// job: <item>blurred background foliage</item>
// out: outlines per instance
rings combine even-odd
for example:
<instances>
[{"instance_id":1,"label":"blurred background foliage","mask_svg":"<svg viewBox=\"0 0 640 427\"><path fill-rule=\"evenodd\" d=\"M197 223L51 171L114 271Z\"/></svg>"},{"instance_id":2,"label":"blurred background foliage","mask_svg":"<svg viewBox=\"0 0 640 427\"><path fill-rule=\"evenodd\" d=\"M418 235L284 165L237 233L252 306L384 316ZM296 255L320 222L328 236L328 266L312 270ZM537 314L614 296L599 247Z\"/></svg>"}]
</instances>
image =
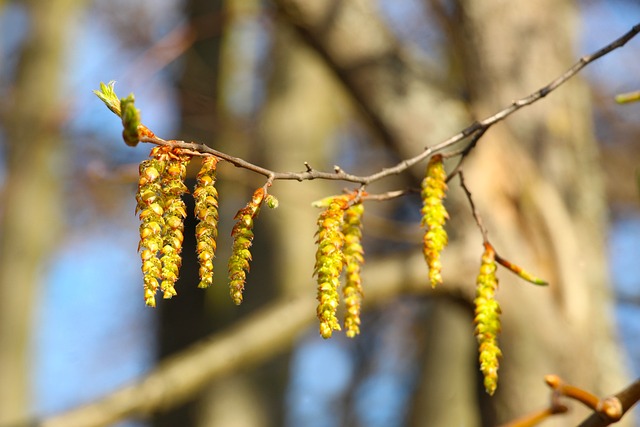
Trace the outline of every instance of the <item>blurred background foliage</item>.
<instances>
[{"instance_id":1,"label":"blurred background foliage","mask_svg":"<svg viewBox=\"0 0 640 427\"><path fill-rule=\"evenodd\" d=\"M229 253L232 217L264 178L222 163L219 170L220 232L216 284L206 292L197 288L192 219L186 223L183 266L177 297L153 310L143 304L137 245L138 227L134 213L138 163L148 155L149 146L128 147L122 144L120 122L90 93L102 81L116 80L119 95L135 92L143 123L161 137L197 141L277 171L301 171L306 161L318 170L331 170L335 163L353 174L367 174L399 161L407 151L386 134L335 72L271 2L180 0L17 0L0 2L0 427L28 418L41 418L91 401L147 373L160 361L277 299L302 292L315 299L313 278L315 211L310 202L341 191L346 185L332 182L276 182L272 191L280 200L279 210L264 213L257 222L253 264L243 304L239 309L229 300L224 273ZM505 371L504 395L490 404L479 389L470 312L462 297L433 298L398 295L365 312L361 335L352 341L339 334L324 342L313 325L278 356L219 379L177 409L148 418L123 422L122 426L420 426L455 425L439 412L455 413L457 425L488 425L546 405L547 397L539 370L520 365L521 374L541 383L536 389ZM616 293L614 312L603 311L584 332L614 321L627 353L602 353L631 380L640 369L640 263L640 206L636 182L640 104L615 105L615 94L639 89L638 40L585 69L580 78L589 83L584 115L598 143L596 175L603 186L605 224L593 224L604 241L589 242L595 247L607 246L609 277ZM542 86L563 70L542 71L549 58L536 48L536 21L514 13L514 27L530 29L532 42L512 48L534 52L531 62L518 64L510 73L539 74L539 79L513 83L494 101L481 94L506 81L494 73L495 81L482 80L482 55L475 59L467 35L472 7L465 1L432 0L366 1L366 7L412 59L417 77L463 105L472 117L481 118ZM567 41L549 47L562 52L564 69L580 56L610 42L639 21L640 7L636 2L590 0L549 6L566 22ZM367 264L383 257L420 251L419 200L414 196L367 206L364 232ZM450 232L455 240L472 239L474 251L448 265L467 273L471 291L480 254L479 233L453 219ZM427 140L436 143L470 123L434 110L434 121L447 122ZM531 130L525 120L555 106L544 100L513 118L514 133ZM414 185L415 177L394 177L375 186L379 192ZM573 179L555 163L563 159L536 149L559 179ZM442 364L452 364L471 386L464 390ZM550 134L575 122L559 120L547 122ZM529 405L509 404L507 394L525 395ZM539 328L539 312L532 310L523 321ZM492 236L512 232L490 219ZM413 140L413 154L424 148L424 141ZM511 54L506 41L493 49ZM538 347L536 357L545 358L549 349ZM421 126L411 116L403 126ZM606 381L601 381L604 393L614 392ZM566 193L585 191L579 183ZM559 89L571 98L573 86ZM522 251L504 255L521 260ZM568 363L581 354L565 354ZM197 167L188 174L191 187ZM564 298L581 298L570 290Z\"/></svg>"}]
</instances>

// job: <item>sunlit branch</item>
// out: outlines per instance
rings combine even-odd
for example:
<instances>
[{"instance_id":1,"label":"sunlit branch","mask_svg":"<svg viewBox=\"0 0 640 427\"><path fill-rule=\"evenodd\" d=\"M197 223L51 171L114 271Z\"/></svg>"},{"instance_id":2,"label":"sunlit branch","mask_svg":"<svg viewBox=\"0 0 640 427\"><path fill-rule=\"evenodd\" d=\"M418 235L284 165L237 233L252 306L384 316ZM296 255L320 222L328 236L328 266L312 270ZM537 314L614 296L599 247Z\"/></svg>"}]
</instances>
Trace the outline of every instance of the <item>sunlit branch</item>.
<instances>
[{"instance_id":1,"label":"sunlit branch","mask_svg":"<svg viewBox=\"0 0 640 427\"><path fill-rule=\"evenodd\" d=\"M419 154L413 157L402 161L391 167L383 169L373 174L360 176L347 173L338 167L332 172L317 171L305 164L306 172L276 172L214 149L204 144L174 140L165 140L156 136L142 136L139 141L161 145L168 145L196 152L214 155L234 165L268 177L274 180L294 180L301 181L319 179L351 182L366 185L392 175L400 174L434 154L443 151L470 136L474 136L467 147L460 153L463 159L490 127L508 117L523 107L530 105L545 97L573 77L586 66L614 50L623 46L640 32L640 23L625 34L617 39L591 54L581 57L577 62L561 75L533 93L513 102L507 107L491 116L470 125L458 133L446 140L427 148ZM454 171L459 171L460 165Z\"/></svg>"},{"instance_id":2,"label":"sunlit branch","mask_svg":"<svg viewBox=\"0 0 640 427\"><path fill-rule=\"evenodd\" d=\"M626 414L640 399L640 378L624 389L614 395L600 399L599 403L593 414L582 422L578 427L600 427L607 426L616 422Z\"/></svg>"},{"instance_id":3,"label":"sunlit branch","mask_svg":"<svg viewBox=\"0 0 640 427\"><path fill-rule=\"evenodd\" d=\"M569 384L564 381L557 375L546 375L545 380L555 393L578 401L594 411L593 413L578 426L581 427L602 427L618 422L637 401L640 400L640 379L636 381L621 391L613 395L600 398L587 391L575 386Z\"/></svg>"},{"instance_id":4,"label":"sunlit branch","mask_svg":"<svg viewBox=\"0 0 640 427\"><path fill-rule=\"evenodd\" d=\"M566 383L558 375L547 375L544 380L552 390L551 403L549 407L543 410L535 412L503 425L500 427L534 427L551 416L567 412L568 408L558 400L563 397L573 399L593 410L592 414L577 427L604 427L618 422L640 398L640 379L631 384L617 394L601 398L581 388Z\"/></svg>"},{"instance_id":5,"label":"sunlit branch","mask_svg":"<svg viewBox=\"0 0 640 427\"><path fill-rule=\"evenodd\" d=\"M555 401L558 399L552 399L552 403L548 408L529 414L505 424L504 424L499 427L532 427L538 425L552 416L565 413L568 411L568 407Z\"/></svg>"}]
</instances>

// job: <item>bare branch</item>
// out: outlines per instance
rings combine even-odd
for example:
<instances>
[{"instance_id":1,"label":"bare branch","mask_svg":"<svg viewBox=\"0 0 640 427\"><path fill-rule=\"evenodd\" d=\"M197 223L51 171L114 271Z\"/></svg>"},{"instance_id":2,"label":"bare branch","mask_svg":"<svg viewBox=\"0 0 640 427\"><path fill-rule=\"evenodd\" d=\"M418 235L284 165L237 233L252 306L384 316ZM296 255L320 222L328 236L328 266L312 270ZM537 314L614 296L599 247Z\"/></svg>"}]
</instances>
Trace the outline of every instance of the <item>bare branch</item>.
<instances>
[{"instance_id":1,"label":"bare branch","mask_svg":"<svg viewBox=\"0 0 640 427\"><path fill-rule=\"evenodd\" d=\"M584 56L563 74L535 92L525 97L515 101L512 104L491 116L472 124L446 140L427 148L416 156L406 159L391 167L369 175L361 176L350 174L338 168L331 172L324 172L315 170L306 165L306 172L276 172L222 152L216 150L204 144L173 140L165 140L152 134L140 137L140 141L160 145L167 145L188 150L194 153L204 153L216 156L234 165L265 176L273 180L294 180L301 181L319 179L344 181L366 185L390 176L402 173L416 164L436 153L442 152L470 136L474 135L470 143L461 153L463 159L489 128L524 107L532 104L548 95L574 76L587 65L604 56L614 50L623 46L640 32L640 23L625 34L607 45L589 55ZM459 165L454 172L460 170Z\"/></svg>"},{"instance_id":2,"label":"bare branch","mask_svg":"<svg viewBox=\"0 0 640 427\"><path fill-rule=\"evenodd\" d=\"M640 378L618 393L601 399L590 392L564 382L558 375L547 375L544 380L552 390L551 403L547 409L535 412L501 426L502 427L531 427L538 424L551 416L567 412L568 408L559 401L561 397L573 399L593 410L592 414L579 425L579 427L604 427L618 422L640 398Z\"/></svg>"},{"instance_id":3,"label":"bare branch","mask_svg":"<svg viewBox=\"0 0 640 427\"><path fill-rule=\"evenodd\" d=\"M460 170L458 173L460 180L460 184L469 202L472 212L473 217L481 232L483 237L483 242L489 245L488 232L476 207L474 202L470 191L466 185L463 172Z\"/></svg>"},{"instance_id":4,"label":"bare branch","mask_svg":"<svg viewBox=\"0 0 640 427\"><path fill-rule=\"evenodd\" d=\"M598 404L593 414L582 422L578 427L602 427L607 426L616 422L630 410L640 399L640 378L616 394L599 400Z\"/></svg>"}]
</instances>

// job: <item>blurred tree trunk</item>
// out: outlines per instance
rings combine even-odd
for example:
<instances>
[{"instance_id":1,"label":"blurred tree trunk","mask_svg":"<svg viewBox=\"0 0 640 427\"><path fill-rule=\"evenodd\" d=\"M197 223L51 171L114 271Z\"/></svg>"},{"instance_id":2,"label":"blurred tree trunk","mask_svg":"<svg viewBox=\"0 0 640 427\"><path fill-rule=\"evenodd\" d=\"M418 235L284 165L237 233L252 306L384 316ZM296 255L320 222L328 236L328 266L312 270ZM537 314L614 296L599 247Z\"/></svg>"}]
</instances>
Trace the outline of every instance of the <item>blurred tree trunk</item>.
<instances>
[{"instance_id":1,"label":"blurred tree trunk","mask_svg":"<svg viewBox=\"0 0 640 427\"><path fill-rule=\"evenodd\" d=\"M491 132L474 160L469 178L477 192L477 198L502 252L546 276L553 286L545 291L521 284L513 277L504 277L501 294L504 299L504 355L502 392L497 395L494 404L498 409L498 421L503 422L531 409L531 396L544 393L541 376L552 371L600 396L622 387L623 359L614 333L612 297L606 272L606 203L600 162L591 119L591 103L587 87L581 79L575 79L549 98ZM578 14L573 1L546 1L542 3L517 5L501 1L483 2L461 1L460 6L465 37L464 59L474 112L482 117L521 94L529 93L563 72L578 56L574 51ZM584 414L575 406L573 414L556 424L573 425Z\"/></svg>"},{"instance_id":2,"label":"blurred tree trunk","mask_svg":"<svg viewBox=\"0 0 640 427\"><path fill-rule=\"evenodd\" d=\"M279 26L274 30L266 101L260 113L259 136L255 149L262 165L273 170L302 170L305 162L323 170L330 169L335 146L332 142L340 117L340 99L339 89L322 63L287 29ZM280 206L275 212L263 212L259 221L269 232L268 243L263 232L256 234L257 243L263 241L264 253L256 253L254 259L269 257L268 281L279 295L298 295L301 289L307 289L309 300L315 297L312 274L315 255L314 237L317 212L311 207L311 202L341 190L334 183L319 181L301 191L301 182L278 182L272 193L278 198ZM218 411L206 426L229 425L220 420L234 419L234 427L283 426L288 371L288 357L284 356L267 370L260 370L261 374L251 376L253 389L228 385L247 384L247 375L238 375L216 386L218 394L211 402L220 401L222 396L228 396L229 390L244 391L243 395L235 395L236 405L213 405ZM238 417L237 402L244 402L248 407L241 411L242 417ZM256 402L269 402L262 406ZM265 278L260 285L264 286Z\"/></svg>"},{"instance_id":3,"label":"blurred tree trunk","mask_svg":"<svg viewBox=\"0 0 640 427\"><path fill-rule=\"evenodd\" d=\"M246 128L237 125L243 121L237 112L231 111L234 95L229 92L244 90L252 83L242 80L242 87L237 87L239 77L247 71L236 68L241 64L251 67L257 64L248 64L241 57L248 52L239 52L238 38L233 36L233 20L246 33L243 37L245 49L247 41L246 27L241 24L256 17L260 12L258 3L254 4L254 10L247 10L252 2L236 4L230 1L226 16L223 71L220 91L228 93L222 98L220 113L225 116L223 145L231 152L255 159L262 165L273 170L302 170L305 162L323 169L331 166L330 157L333 153L331 139L339 119L337 87L322 63L316 58L288 31L279 27L274 30L269 73L267 80L267 99L260 113L258 141L247 141ZM315 254L314 236L316 212L311 208L310 202L340 189L325 182L318 182L301 193L299 182L281 182L273 189L282 206L275 212L263 212L257 222L256 240L254 247L254 263L268 269L256 285L274 287L273 292L293 294L300 291L300 285L309 284L309 297L314 298L313 280L311 276ZM282 425L286 377L286 358L280 360L269 369L235 375L213 385L204 401L200 425L269 426ZM248 285L261 274L253 266ZM254 185L262 185L259 178Z\"/></svg>"},{"instance_id":4,"label":"blurred tree trunk","mask_svg":"<svg viewBox=\"0 0 640 427\"><path fill-rule=\"evenodd\" d=\"M547 390L541 378L552 372L597 394L611 393L622 386L624 368L612 321L613 303L606 274L605 232L606 228L606 205L596 144L593 135L587 86L579 79L575 79L540 103L489 131L466 166L467 181L490 232L490 238L501 254L545 277L551 284L550 289L537 289L506 273L501 276L501 288L498 295L503 311L503 333L501 339L504 357L501 363L499 390L493 399L479 396L484 403L482 419L486 426L502 423L545 405ZM450 20L453 54L458 59L475 118L484 118L504 107L513 99L529 94L562 73L578 57L574 51L577 15L573 2L512 3L497 0L488 2L459 1ZM574 404L571 415L552 421L548 425L574 425L587 413ZM424 399L438 392L447 395L455 391L452 387L435 389L426 381L424 385ZM419 411L414 426L434 425L426 412ZM448 364L449 358L436 361L452 375L456 367ZM452 406L443 405L433 411L448 412ZM455 318L456 312L442 312L441 317Z\"/></svg>"},{"instance_id":5,"label":"blurred tree trunk","mask_svg":"<svg viewBox=\"0 0 640 427\"><path fill-rule=\"evenodd\" d=\"M233 92L235 83L238 92L251 92L251 81L237 81L241 74L245 77L250 64L242 63L242 49L246 49L250 34L243 35L243 46L232 35L236 21L257 7L254 1L239 2L188 0L185 4L185 10L196 32L196 44L186 53L183 72L178 85L180 91L182 128L178 133L186 139L210 144L217 149L254 162L259 154L255 149L252 134L245 129L246 118L232 108L237 94ZM236 168L221 163L219 167L217 188L220 195L220 216L218 245L213 288L207 290L197 289L198 267L194 252L194 233L195 221L190 214L186 220L183 260L177 298L164 305L160 335L161 345L161 358L177 352L211 333L225 328L260 305L272 292L272 281L253 286L259 277L272 277L266 242L272 239L257 221L255 233L258 237L252 248L254 258L243 304L239 307L234 306L229 297L227 273L227 263L231 246L230 231L233 225L233 216L250 198L253 190L265 182L251 174L236 173ZM258 377L250 371L228 376L214 383L189 403L166 414L159 414L154 421L156 426L193 425L230 425L259 427L268 419L263 415L265 395L261 394ZM197 172L200 159L196 158L192 161L191 176Z\"/></svg>"},{"instance_id":6,"label":"blurred tree trunk","mask_svg":"<svg viewBox=\"0 0 640 427\"><path fill-rule=\"evenodd\" d=\"M322 170L330 170L335 163L338 131L347 106L341 89L320 59L294 36L290 29L281 25L274 34L273 60L267 101L263 109L260 129L261 147L268 168L279 171L303 170L305 161L312 167ZM316 249L314 240L318 210L311 207L313 201L341 192L344 185L325 181L310 183L302 192L301 183L294 181L282 181L274 189L281 206L277 214L269 217L276 235L272 245L277 265L274 279L282 292L290 294L299 293L302 286L309 290L309 295L312 299L316 292L312 275Z\"/></svg>"},{"instance_id":7,"label":"blurred tree trunk","mask_svg":"<svg viewBox=\"0 0 640 427\"><path fill-rule=\"evenodd\" d=\"M502 360L498 393L490 399L479 393L483 422L490 425L512 419L546 404L548 392L541 378L552 371L598 394L621 389L623 367L612 324L612 301L606 277L604 243L606 225L605 202L590 117L589 96L583 83L576 79L536 105L491 129L465 164L468 183L489 230L491 240L501 254L542 275L552 283L550 288L535 288L506 273L501 275L501 288L498 297L503 307ZM281 12L327 60L384 139L404 157L416 154L422 146L442 141L439 135L452 134L451 123L461 129L456 100L413 72L410 63L376 21L376 12L364 1L341 3L322 1L311 4L294 0L277 1ZM577 57L572 48L577 12L569 1L528 4L495 0L486 2L459 1L454 8L443 8L450 16L451 34L470 98L473 118L484 118L508 105L512 100L529 94L563 72ZM445 267L479 266L482 248L478 231L453 180L449 198L453 218L450 228L462 242L460 251L445 254ZM422 399L459 395L461 399L430 407L453 414L469 408L467 394L458 392L460 381L427 381L423 385ZM430 350L427 371L452 379L457 365L446 355L436 359ZM456 309L435 311L434 325L455 324ZM434 413L422 413L417 409L413 425L433 425L433 419L447 419ZM573 414L555 422L562 425L572 425L585 414L575 404ZM433 337L452 339L444 328L431 333ZM469 277L470 290L476 278L473 273ZM469 323L472 312L463 315Z\"/></svg>"},{"instance_id":8,"label":"blurred tree trunk","mask_svg":"<svg viewBox=\"0 0 640 427\"><path fill-rule=\"evenodd\" d=\"M180 100L180 109L181 129L176 133L186 140L205 142L214 141L217 117L216 104L218 96L216 82L219 71L220 36L217 30L222 24L222 1L188 0L184 2L184 13L192 26L195 42L186 52L183 61L182 73L177 83ZM159 305L159 326L158 330L159 356L161 360L180 351L209 334L211 328L208 322L206 300L207 292L198 288L198 264L195 254L195 228L196 222L192 214L194 206L192 198L184 197L188 213L185 223L183 249L183 259L179 280L176 288L178 296L170 300L161 301ZM170 411L157 414L154 418L153 425L157 427L168 427L182 425L196 426L197 420L198 396ZM187 185L193 189L193 179L187 179ZM196 158L191 163L199 164L200 159Z\"/></svg>"},{"instance_id":9,"label":"blurred tree trunk","mask_svg":"<svg viewBox=\"0 0 640 427\"><path fill-rule=\"evenodd\" d=\"M5 131L7 177L1 204L2 212L0 233L0 424L5 425L26 420L30 407L29 376L33 307L37 300L37 291L48 256L55 249L56 238L61 231L63 198L61 183L65 169L65 148L60 126L66 118L62 115L64 101L61 90L65 48L73 20L68 18L77 13L78 0L44 1L24 1L30 21L30 30L20 55L15 84L10 94L11 98L3 103L2 126Z\"/></svg>"},{"instance_id":10,"label":"blurred tree trunk","mask_svg":"<svg viewBox=\"0 0 640 427\"><path fill-rule=\"evenodd\" d=\"M254 133L248 130L255 88L252 72L257 55L253 50L257 49L258 41L251 26L260 8L258 2L251 0L241 2L225 0L220 2L217 21L218 57L216 77L208 81L215 93L210 99L215 110L212 121L208 123L207 134L201 141L210 142L217 149L254 162L259 154L255 147ZM255 277L270 277L274 272L270 269L269 256L264 256L264 243L271 239L269 231L262 228L259 219L255 225L256 238L251 249L254 258L244 295L245 299L240 307L234 306L229 297L227 267L231 244L230 232L234 224L233 218L237 210L246 204L255 188L262 184L258 178L226 166L220 165L217 186L220 197L220 213L216 268L213 289L207 290L207 320L210 325L208 330L222 330L229 326L261 304L262 300L273 291L270 281L256 281ZM275 396L265 396L261 387L260 375L252 369L227 375L208 386L198 401L195 425L206 427L225 425L237 427L259 427L268 425L266 400Z\"/></svg>"}]
</instances>

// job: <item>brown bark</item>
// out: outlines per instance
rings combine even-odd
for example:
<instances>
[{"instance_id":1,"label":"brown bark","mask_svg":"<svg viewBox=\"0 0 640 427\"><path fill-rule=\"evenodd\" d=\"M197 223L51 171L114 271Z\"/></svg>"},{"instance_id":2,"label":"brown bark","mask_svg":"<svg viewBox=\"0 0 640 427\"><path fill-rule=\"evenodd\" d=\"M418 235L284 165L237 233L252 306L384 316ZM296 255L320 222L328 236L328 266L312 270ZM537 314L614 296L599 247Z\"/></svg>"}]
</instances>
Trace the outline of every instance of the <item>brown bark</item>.
<instances>
[{"instance_id":1,"label":"brown bark","mask_svg":"<svg viewBox=\"0 0 640 427\"><path fill-rule=\"evenodd\" d=\"M504 277L500 294L504 315L502 390L496 397L499 421L504 422L531 408L531 396L545 393L540 378L546 373L555 371L599 395L622 387L622 363L612 324L612 298L606 274L605 248L606 208L598 154L590 117L590 102L586 85L579 79L575 79L544 102L509 120L502 126L492 131L482 143L468 169L475 196L501 253L543 273L553 285L546 291L523 286L511 277ZM472 94L472 106L477 115L483 116L521 93L528 93L561 73L577 55L572 52L576 13L572 2L549 2L545 4L514 4L500 1L484 2L463 1L458 4L462 12L461 30L465 33L465 46L461 49ZM581 416L572 415L558 423L576 422Z\"/></svg>"},{"instance_id":2,"label":"brown bark","mask_svg":"<svg viewBox=\"0 0 640 427\"><path fill-rule=\"evenodd\" d=\"M554 369L598 392L620 388L621 368L611 324L611 298L606 279L603 246L605 208L596 149L589 120L589 102L583 83L573 82L548 99L490 131L465 166L471 189L499 252L546 276L553 284L549 290L535 289L505 275L499 297L504 307L503 357L500 392L492 401L498 420L507 420L532 408L532 396L547 396L541 377ZM403 56L378 25L366 2L307 2L284 0L277 2L282 13L325 58L383 136L406 157L426 135L438 135L451 130L434 122L434 118L459 118L462 114L455 101L423 82L416 82ZM455 27L463 33L458 49L476 117L483 118L549 82L573 62L570 24L576 16L570 2L528 5L500 2L468 2L458 4L462 21ZM457 234L476 247L479 259L481 247L472 237L475 225L454 220ZM453 211L463 212L463 205ZM348 39L354 43L339 43Z\"/></svg>"},{"instance_id":3,"label":"brown bark","mask_svg":"<svg viewBox=\"0 0 640 427\"><path fill-rule=\"evenodd\" d=\"M290 28L276 29L272 73L269 83L268 98L261 115L260 130L261 149L264 153L265 166L273 170L303 170L305 161L314 168L325 170L331 169L336 147L335 137L346 108L344 95L323 63L297 39ZM311 275L315 253L314 237L318 210L311 207L311 202L341 191L343 185L325 182L308 184L303 191L299 182L279 182L273 191L280 201L281 209L264 220L271 222L274 233L273 253L278 266L274 270L276 282L284 293L297 292L302 285L306 284L312 299L315 292Z\"/></svg>"}]
</instances>

